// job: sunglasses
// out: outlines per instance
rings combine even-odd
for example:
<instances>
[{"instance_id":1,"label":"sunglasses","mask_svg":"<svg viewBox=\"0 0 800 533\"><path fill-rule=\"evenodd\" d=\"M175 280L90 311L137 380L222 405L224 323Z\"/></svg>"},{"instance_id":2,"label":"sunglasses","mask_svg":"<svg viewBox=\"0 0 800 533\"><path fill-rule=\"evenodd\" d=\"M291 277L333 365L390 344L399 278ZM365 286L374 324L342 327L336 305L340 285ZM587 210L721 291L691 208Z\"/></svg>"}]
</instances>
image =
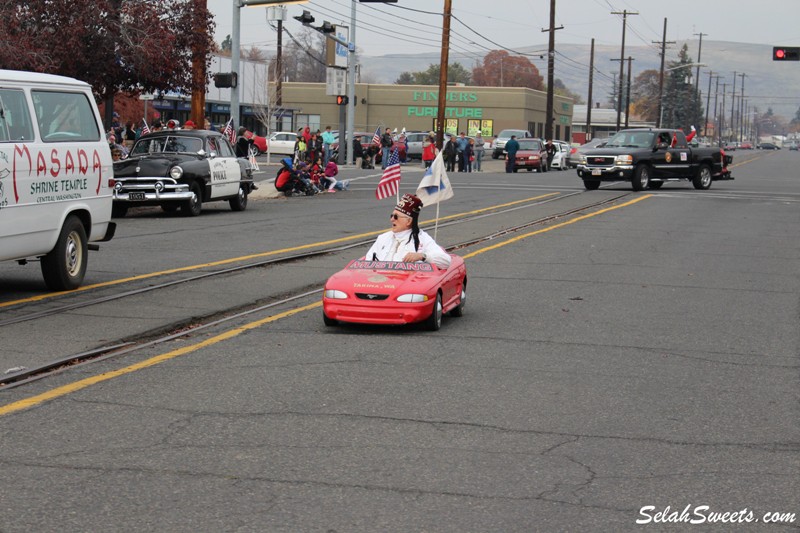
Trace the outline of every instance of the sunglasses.
<instances>
[{"instance_id":1,"label":"sunglasses","mask_svg":"<svg viewBox=\"0 0 800 533\"><path fill-rule=\"evenodd\" d=\"M390 215L390 219L397 220L400 218L406 218L410 219L413 218L406 215L400 215L393 213L391 214Z\"/></svg>"}]
</instances>

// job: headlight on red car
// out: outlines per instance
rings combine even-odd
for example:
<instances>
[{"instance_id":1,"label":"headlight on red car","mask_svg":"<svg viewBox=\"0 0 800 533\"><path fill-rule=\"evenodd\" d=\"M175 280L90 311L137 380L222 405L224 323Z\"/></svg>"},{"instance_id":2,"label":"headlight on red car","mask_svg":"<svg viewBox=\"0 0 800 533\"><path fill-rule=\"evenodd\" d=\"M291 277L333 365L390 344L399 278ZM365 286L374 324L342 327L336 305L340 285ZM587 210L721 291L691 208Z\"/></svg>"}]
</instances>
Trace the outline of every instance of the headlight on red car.
<instances>
[{"instance_id":1,"label":"headlight on red car","mask_svg":"<svg viewBox=\"0 0 800 533\"><path fill-rule=\"evenodd\" d=\"M429 300L428 296L423 294L404 294L397 297L397 301L405 303L417 303L424 302Z\"/></svg>"},{"instance_id":2,"label":"headlight on red car","mask_svg":"<svg viewBox=\"0 0 800 533\"><path fill-rule=\"evenodd\" d=\"M346 293L342 291L330 289L326 289L324 292L324 297L331 299L347 299L348 297Z\"/></svg>"}]
</instances>

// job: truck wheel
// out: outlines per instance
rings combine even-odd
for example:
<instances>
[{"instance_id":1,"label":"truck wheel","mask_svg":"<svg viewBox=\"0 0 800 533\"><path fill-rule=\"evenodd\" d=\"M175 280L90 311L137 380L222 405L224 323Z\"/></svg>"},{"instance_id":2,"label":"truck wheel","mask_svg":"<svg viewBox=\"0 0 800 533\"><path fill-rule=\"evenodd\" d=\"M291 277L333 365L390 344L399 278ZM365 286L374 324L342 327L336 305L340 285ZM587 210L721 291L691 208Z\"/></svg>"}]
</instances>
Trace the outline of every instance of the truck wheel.
<instances>
[{"instance_id":1,"label":"truck wheel","mask_svg":"<svg viewBox=\"0 0 800 533\"><path fill-rule=\"evenodd\" d=\"M709 166L703 163L698 170L697 175L693 179L693 184L695 189L701 189L706 190L710 188L712 181L711 171Z\"/></svg>"},{"instance_id":2,"label":"truck wheel","mask_svg":"<svg viewBox=\"0 0 800 533\"><path fill-rule=\"evenodd\" d=\"M656 190L661 188L663 184L663 182L652 182L652 180L649 184L649 188L652 189Z\"/></svg>"},{"instance_id":3,"label":"truck wheel","mask_svg":"<svg viewBox=\"0 0 800 533\"><path fill-rule=\"evenodd\" d=\"M201 213L202 207L202 192L197 181L193 181L190 186L190 190L193 194L192 198L183 202L181 206L181 211L184 216L197 216Z\"/></svg>"},{"instance_id":4,"label":"truck wheel","mask_svg":"<svg viewBox=\"0 0 800 533\"><path fill-rule=\"evenodd\" d=\"M426 320L424 324L425 328L430 331L437 331L441 328L442 320L442 298L441 293L437 293L437 296L433 308L431 315Z\"/></svg>"},{"instance_id":5,"label":"truck wheel","mask_svg":"<svg viewBox=\"0 0 800 533\"><path fill-rule=\"evenodd\" d=\"M78 288L83 281L87 265L88 244L84 226L76 216L70 216L66 219L54 248L41 259L41 270L46 284L49 289L55 291L72 290Z\"/></svg>"},{"instance_id":6,"label":"truck wheel","mask_svg":"<svg viewBox=\"0 0 800 533\"><path fill-rule=\"evenodd\" d=\"M244 211L246 209L248 202L248 194L241 185L238 192L236 197L229 200L229 203L232 210L236 212Z\"/></svg>"},{"instance_id":7,"label":"truck wheel","mask_svg":"<svg viewBox=\"0 0 800 533\"><path fill-rule=\"evenodd\" d=\"M640 165L636 168L634 176L632 180L632 189L638 192L647 189L649 185L649 167L646 165Z\"/></svg>"},{"instance_id":8,"label":"truck wheel","mask_svg":"<svg viewBox=\"0 0 800 533\"><path fill-rule=\"evenodd\" d=\"M596 190L598 189L600 185L600 181L592 180L583 180L584 186L586 190Z\"/></svg>"}]
</instances>

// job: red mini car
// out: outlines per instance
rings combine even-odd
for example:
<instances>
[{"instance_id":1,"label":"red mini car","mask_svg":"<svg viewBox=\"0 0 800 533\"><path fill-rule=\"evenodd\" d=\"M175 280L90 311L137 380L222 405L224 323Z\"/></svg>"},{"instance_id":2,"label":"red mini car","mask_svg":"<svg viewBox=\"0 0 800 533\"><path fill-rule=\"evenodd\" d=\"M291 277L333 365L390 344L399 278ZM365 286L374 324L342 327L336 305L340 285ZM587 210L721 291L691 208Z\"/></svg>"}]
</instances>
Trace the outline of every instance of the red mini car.
<instances>
[{"instance_id":1,"label":"red mini car","mask_svg":"<svg viewBox=\"0 0 800 533\"><path fill-rule=\"evenodd\" d=\"M516 154L513 169L514 173L521 169L527 169L529 172L535 169L539 172L547 172L547 156L544 144L538 139L525 138L518 140L519 145L519 149Z\"/></svg>"},{"instance_id":2,"label":"red mini car","mask_svg":"<svg viewBox=\"0 0 800 533\"><path fill-rule=\"evenodd\" d=\"M466 268L461 258L451 254L451 266L445 270L429 263L421 262L412 263L359 260L351 261L344 269L330 277L325 285L323 300L323 317L326 326L334 326L341 322L368 324L399 325L422 322L427 329L434 331L440 329L444 312L456 317L462 317L466 300Z\"/></svg>"}]
</instances>

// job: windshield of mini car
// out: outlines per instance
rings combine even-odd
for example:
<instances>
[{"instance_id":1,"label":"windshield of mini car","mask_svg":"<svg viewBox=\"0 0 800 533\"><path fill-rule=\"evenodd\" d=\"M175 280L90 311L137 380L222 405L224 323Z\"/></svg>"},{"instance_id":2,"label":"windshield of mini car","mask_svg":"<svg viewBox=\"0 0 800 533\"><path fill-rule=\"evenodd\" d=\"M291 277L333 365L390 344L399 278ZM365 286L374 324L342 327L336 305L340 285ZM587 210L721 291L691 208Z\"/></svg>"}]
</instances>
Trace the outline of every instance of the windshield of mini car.
<instances>
[{"instance_id":1,"label":"windshield of mini car","mask_svg":"<svg viewBox=\"0 0 800 533\"><path fill-rule=\"evenodd\" d=\"M653 146L654 132L644 131L622 131L613 136L604 147L620 147L643 148L649 148Z\"/></svg>"},{"instance_id":2,"label":"windshield of mini car","mask_svg":"<svg viewBox=\"0 0 800 533\"><path fill-rule=\"evenodd\" d=\"M197 153L203 151L203 146L202 139L175 135L170 136L149 138L143 138L138 141L132 149L130 156L158 153Z\"/></svg>"},{"instance_id":3,"label":"windshield of mini car","mask_svg":"<svg viewBox=\"0 0 800 533\"><path fill-rule=\"evenodd\" d=\"M541 151L541 145L539 141L534 140L526 141L526 140L519 141L519 150L526 150Z\"/></svg>"}]
</instances>

